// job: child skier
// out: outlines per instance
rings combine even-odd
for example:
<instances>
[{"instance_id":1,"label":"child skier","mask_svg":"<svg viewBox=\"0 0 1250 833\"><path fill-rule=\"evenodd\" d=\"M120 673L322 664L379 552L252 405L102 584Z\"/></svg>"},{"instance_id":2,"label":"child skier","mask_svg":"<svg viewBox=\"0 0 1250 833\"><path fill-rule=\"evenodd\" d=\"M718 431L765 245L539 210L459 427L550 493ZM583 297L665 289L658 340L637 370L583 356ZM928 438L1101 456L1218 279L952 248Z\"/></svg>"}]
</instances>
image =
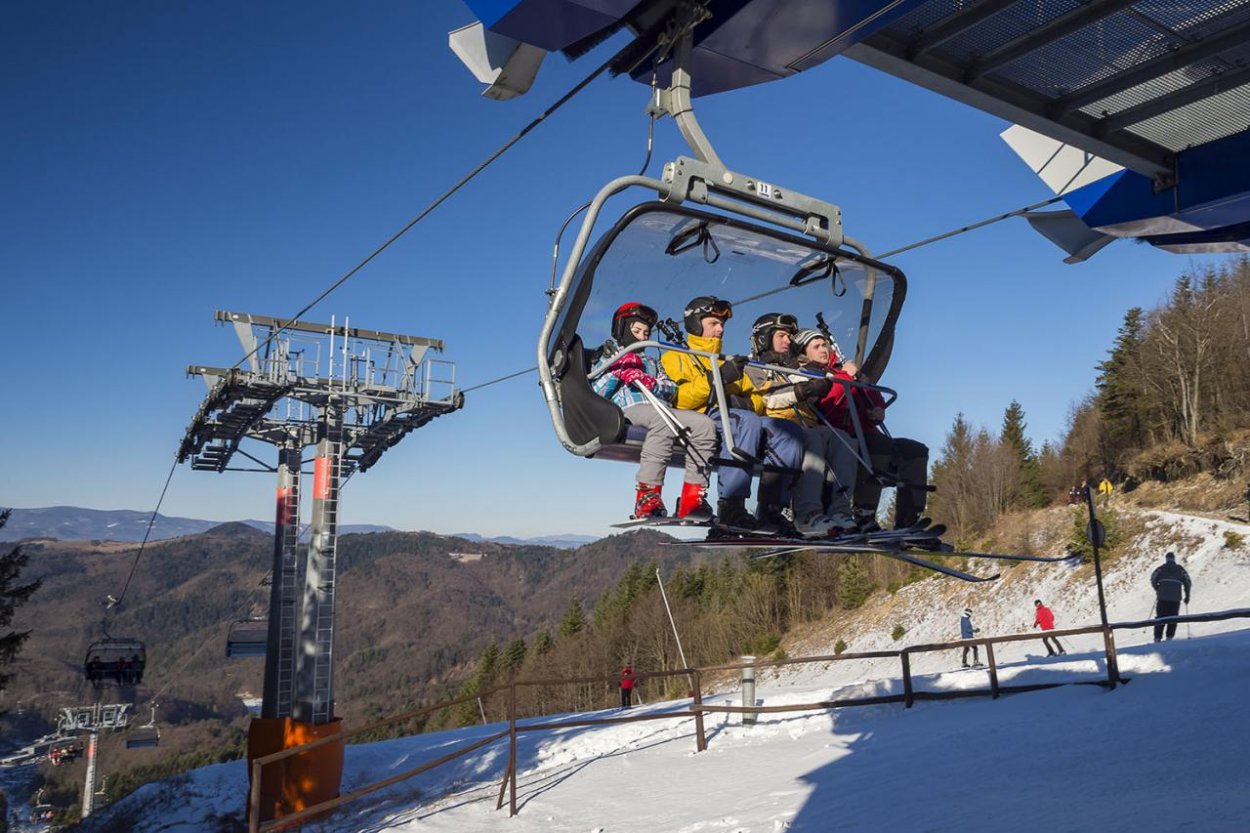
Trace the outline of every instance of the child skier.
<instances>
[{"instance_id":1,"label":"child skier","mask_svg":"<svg viewBox=\"0 0 1250 833\"><path fill-rule=\"evenodd\" d=\"M655 359L640 352L631 352L621 357L591 384L596 392L620 406L629 422L647 428L640 455L634 513L630 516L635 519L664 517L667 513L661 495L663 481L676 437L656 407L638 387L645 388L665 404L673 404L678 388ZM711 459L716 451L717 435L713 421L707 415L687 410L669 409L669 414L683 427L688 446L685 450L685 478L677 509L677 517L696 523L710 523L714 516L706 499ZM631 301L620 306L614 314L611 333L619 348L649 339L658 317L654 309Z\"/></svg>"}]
</instances>

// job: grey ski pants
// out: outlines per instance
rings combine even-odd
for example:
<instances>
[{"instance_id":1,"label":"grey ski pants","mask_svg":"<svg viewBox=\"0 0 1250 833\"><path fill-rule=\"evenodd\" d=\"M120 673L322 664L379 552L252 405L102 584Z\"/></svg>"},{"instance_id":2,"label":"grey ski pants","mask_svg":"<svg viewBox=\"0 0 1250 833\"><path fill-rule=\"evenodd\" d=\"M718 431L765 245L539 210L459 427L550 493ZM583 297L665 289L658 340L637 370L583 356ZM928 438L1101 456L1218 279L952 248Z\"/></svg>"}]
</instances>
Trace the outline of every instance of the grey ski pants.
<instances>
[{"instance_id":1,"label":"grey ski pants","mask_svg":"<svg viewBox=\"0 0 1250 833\"><path fill-rule=\"evenodd\" d=\"M645 427L647 431L640 453L640 464L637 476L638 482L649 484L663 484L667 466L677 439L655 407L649 404L636 404L623 409L628 422ZM718 440L715 424L707 415L687 410L669 409L669 413L686 429L688 441L693 450L685 449L685 482L707 487L709 482L710 461L715 454Z\"/></svg>"},{"instance_id":2,"label":"grey ski pants","mask_svg":"<svg viewBox=\"0 0 1250 833\"><path fill-rule=\"evenodd\" d=\"M848 521L852 519L850 497L856 482L857 460L851 448L852 440L840 430L822 426L804 427L804 447L801 473L794 496L794 510L796 519L822 513L824 488L827 482L832 483L832 495L827 512L831 516Z\"/></svg>"}]
</instances>

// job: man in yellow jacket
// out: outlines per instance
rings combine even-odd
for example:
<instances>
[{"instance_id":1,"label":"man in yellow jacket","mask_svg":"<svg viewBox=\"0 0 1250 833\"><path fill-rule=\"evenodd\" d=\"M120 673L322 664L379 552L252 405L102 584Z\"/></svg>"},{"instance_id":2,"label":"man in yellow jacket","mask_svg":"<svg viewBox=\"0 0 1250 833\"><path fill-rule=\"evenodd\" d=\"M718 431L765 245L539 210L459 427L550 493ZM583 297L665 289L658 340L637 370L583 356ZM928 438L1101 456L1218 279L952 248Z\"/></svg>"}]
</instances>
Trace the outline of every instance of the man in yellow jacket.
<instances>
[{"instance_id":1,"label":"man in yellow jacket","mask_svg":"<svg viewBox=\"0 0 1250 833\"><path fill-rule=\"evenodd\" d=\"M765 471L761 474L755 518L745 509L745 502L750 493L751 473L748 469L726 466L718 468L718 522L724 526L755 530L762 533L794 535L794 527L780 511L789 501L795 473L801 466L803 451L802 428L793 422L764 416L764 400L744 372L749 359L744 356L720 358L670 351L661 355L661 364L668 375L677 385L675 407L707 413L721 432L720 407L712 383L712 362L717 360L725 394L727 413L736 447L770 465L792 471ZM683 313L689 349L715 355L721 355L725 322L732 317L732 304L712 296L699 296L689 301Z\"/></svg>"}]
</instances>

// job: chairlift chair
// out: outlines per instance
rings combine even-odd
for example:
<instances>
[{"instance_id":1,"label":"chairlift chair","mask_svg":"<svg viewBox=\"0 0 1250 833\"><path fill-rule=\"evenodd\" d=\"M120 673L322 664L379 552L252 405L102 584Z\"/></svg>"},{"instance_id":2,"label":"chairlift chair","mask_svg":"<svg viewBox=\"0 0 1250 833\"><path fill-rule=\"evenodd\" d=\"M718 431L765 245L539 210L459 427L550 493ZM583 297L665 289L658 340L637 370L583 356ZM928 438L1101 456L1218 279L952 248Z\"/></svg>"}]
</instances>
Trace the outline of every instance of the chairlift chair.
<instances>
[{"instance_id":1,"label":"chairlift chair","mask_svg":"<svg viewBox=\"0 0 1250 833\"><path fill-rule=\"evenodd\" d=\"M644 430L629 424L616 404L595 394L590 381L624 352L593 358L592 349L610 334L613 311L622 303L636 301L654 307L662 318L682 319L684 306L692 298L706 294L732 302L735 321L727 327L723 355L750 354L750 322L762 313L793 313L806 328L825 322L829 335L846 357L855 359L867 381L879 379L891 356L894 329L907 290L902 270L873 259L865 247L843 234L838 207L724 168L699 128L689 104L689 33L679 39L671 87L658 96L699 158L680 157L666 165L659 180L641 175L617 178L603 187L591 202L551 299L538 344L538 372L556 434L567 451L582 457L638 462ZM634 205L589 245L609 198L638 187L658 197ZM725 406L720 402L726 447L713 464L751 466L750 456L735 452ZM652 335L652 340L631 345L631 351L653 348L698 353ZM860 453L866 463L869 455L860 437ZM681 465L680 453L669 464ZM879 387L891 400L894 392Z\"/></svg>"},{"instance_id":2,"label":"chairlift chair","mask_svg":"<svg viewBox=\"0 0 1250 833\"><path fill-rule=\"evenodd\" d=\"M262 657L266 655L268 642L268 618L254 617L238 620L231 624L227 640L226 655L229 658Z\"/></svg>"},{"instance_id":3,"label":"chairlift chair","mask_svg":"<svg viewBox=\"0 0 1250 833\"><path fill-rule=\"evenodd\" d=\"M107 683L111 682L121 686L132 686L141 683L146 663L146 648L142 641L136 639L108 637L91 643L84 659L84 671L86 679L97 689L101 689Z\"/></svg>"},{"instance_id":4,"label":"chairlift chair","mask_svg":"<svg viewBox=\"0 0 1250 833\"><path fill-rule=\"evenodd\" d=\"M151 748L159 745L160 733L155 720L156 704L152 704L150 719L148 723L138 726L131 726L128 730L126 736L126 745L127 749L142 748Z\"/></svg>"}]
</instances>

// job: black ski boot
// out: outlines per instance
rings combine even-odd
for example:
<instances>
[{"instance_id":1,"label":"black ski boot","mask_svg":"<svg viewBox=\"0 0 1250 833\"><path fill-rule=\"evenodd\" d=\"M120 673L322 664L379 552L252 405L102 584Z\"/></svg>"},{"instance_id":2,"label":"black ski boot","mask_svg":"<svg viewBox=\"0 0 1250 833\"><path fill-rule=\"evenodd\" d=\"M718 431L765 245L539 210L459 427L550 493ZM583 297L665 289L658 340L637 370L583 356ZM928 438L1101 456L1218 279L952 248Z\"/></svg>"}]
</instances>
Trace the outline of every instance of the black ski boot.
<instances>
[{"instance_id":1,"label":"black ski boot","mask_svg":"<svg viewBox=\"0 0 1250 833\"><path fill-rule=\"evenodd\" d=\"M725 537L734 537L755 531L756 527L755 519L746 508L744 497L723 497L718 499L717 510L717 517L708 538Z\"/></svg>"},{"instance_id":2,"label":"black ski boot","mask_svg":"<svg viewBox=\"0 0 1250 833\"><path fill-rule=\"evenodd\" d=\"M756 530L760 534L784 538L797 538L801 537L793 523L782 511L782 497L785 475L778 472L766 471L760 475L757 493L757 517Z\"/></svg>"}]
</instances>

